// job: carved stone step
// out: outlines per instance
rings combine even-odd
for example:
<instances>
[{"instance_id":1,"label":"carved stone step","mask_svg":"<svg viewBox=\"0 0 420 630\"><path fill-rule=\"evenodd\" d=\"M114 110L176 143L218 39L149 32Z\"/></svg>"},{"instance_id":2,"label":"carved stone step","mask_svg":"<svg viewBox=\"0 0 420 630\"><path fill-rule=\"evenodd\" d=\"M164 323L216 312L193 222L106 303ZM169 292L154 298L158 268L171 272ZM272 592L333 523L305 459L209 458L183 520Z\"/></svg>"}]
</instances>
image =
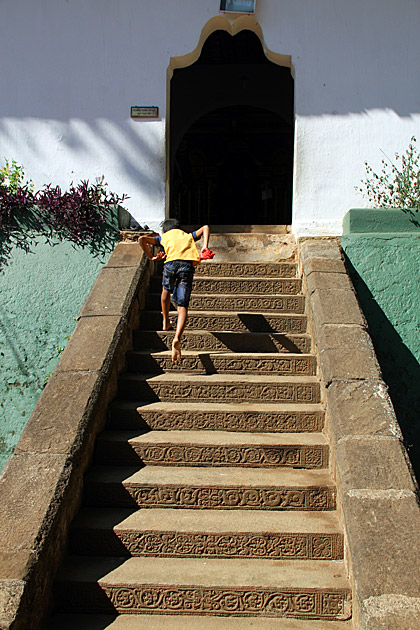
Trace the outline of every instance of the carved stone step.
<instances>
[{"instance_id":1,"label":"carved stone step","mask_svg":"<svg viewBox=\"0 0 420 630\"><path fill-rule=\"evenodd\" d=\"M236 433L213 431L151 431L146 433L114 431L105 431L98 437L96 445L96 461L100 464L184 466L229 466L254 467L281 467L315 469L326 468L328 464L328 444L323 434L270 434Z\"/></svg>"},{"instance_id":2,"label":"carved stone step","mask_svg":"<svg viewBox=\"0 0 420 630\"><path fill-rule=\"evenodd\" d=\"M226 311L267 312L274 311L278 313L286 312L290 313L303 314L305 310L305 295L279 295L231 294L209 294L203 295L192 292L189 306L191 310L218 311ZM160 310L161 306L160 293L150 293L146 299L146 305L149 310Z\"/></svg>"},{"instance_id":3,"label":"carved stone step","mask_svg":"<svg viewBox=\"0 0 420 630\"><path fill-rule=\"evenodd\" d=\"M125 613L162 613L181 614L185 612L205 615L222 614L233 616L245 616L249 614L271 617L289 617L309 620L316 619L348 619L350 615L350 593L344 563L340 561L330 562L253 560L253 561L230 559L228 563L222 559L136 558L88 558L76 556L67 560L57 578L56 599L60 610Z\"/></svg>"},{"instance_id":4,"label":"carved stone step","mask_svg":"<svg viewBox=\"0 0 420 630\"><path fill-rule=\"evenodd\" d=\"M250 353L238 353L222 352L218 353L189 351L183 352L181 361L177 363L172 362L170 351L153 352L141 351L129 351L127 355L127 369L133 372L144 373L183 372L181 373L191 372L201 374L228 374L232 373L241 374L275 374L291 376L298 376L303 375L310 376L316 374L316 359L314 355L267 353L262 354Z\"/></svg>"},{"instance_id":5,"label":"carved stone step","mask_svg":"<svg viewBox=\"0 0 420 630\"><path fill-rule=\"evenodd\" d=\"M269 294L275 294L294 295L300 293L301 289L301 278L295 278L231 278L196 276L193 282L193 292L204 294L213 293L236 293ZM161 287L162 282L160 276L155 276L151 278L150 288L153 292L157 292Z\"/></svg>"},{"instance_id":6,"label":"carved stone step","mask_svg":"<svg viewBox=\"0 0 420 630\"><path fill-rule=\"evenodd\" d=\"M269 403L275 402L282 403L320 403L320 383L316 377L308 376L293 377L271 376L242 375L232 374L228 376L218 374L208 375L201 375L185 374L184 376L171 373L148 377L147 375L126 373L119 378L119 390L120 396L143 401L194 402L207 402L224 401L234 403L242 402L247 404L260 402Z\"/></svg>"},{"instance_id":7,"label":"carved stone step","mask_svg":"<svg viewBox=\"0 0 420 630\"><path fill-rule=\"evenodd\" d=\"M237 278L239 277L250 278L256 277L269 278L295 278L297 271L297 267L296 263L279 262L279 263L225 262L207 261L209 262L202 263L197 267L195 272L196 276L217 276Z\"/></svg>"},{"instance_id":8,"label":"carved stone step","mask_svg":"<svg viewBox=\"0 0 420 630\"><path fill-rule=\"evenodd\" d=\"M321 432L324 424L324 411L320 405L282 405L277 403L273 405L265 404L242 405L238 404L207 403L204 408L202 403L180 402L176 404L169 402L146 403L116 400L111 406L110 410L109 427L116 429L148 429L169 431L174 429L183 430L209 430L245 432Z\"/></svg>"},{"instance_id":9,"label":"carved stone step","mask_svg":"<svg viewBox=\"0 0 420 630\"><path fill-rule=\"evenodd\" d=\"M72 524L70 541L72 553L88 555L117 555L172 557L250 558L280 560L339 560L343 558L343 535L336 514L327 512L302 512L298 514L285 511L280 513L260 511L175 510L118 510L105 508L100 510L84 509Z\"/></svg>"},{"instance_id":10,"label":"carved stone step","mask_svg":"<svg viewBox=\"0 0 420 630\"><path fill-rule=\"evenodd\" d=\"M207 312L189 311L186 330L226 331L237 332L260 332L273 333L271 332L301 334L306 333L307 322L306 315L282 315L266 313ZM141 328L148 330L160 330L162 326L162 314L158 311L143 311L141 315ZM176 327L176 312L170 312L170 319L173 327Z\"/></svg>"},{"instance_id":11,"label":"carved stone step","mask_svg":"<svg viewBox=\"0 0 420 630\"><path fill-rule=\"evenodd\" d=\"M182 614L172 615L124 614L116 617L112 615L95 615L95 626L92 625L92 615L86 614L69 614L54 615L47 630L98 630L211 630L353 630L352 621L323 621L318 619L308 628L308 620L302 619L282 618L280 629L278 618L272 619L265 617L257 617L253 616L241 617L187 615Z\"/></svg>"},{"instance_id":12,"label":"carved stone step","mask_svg":"<svg viewBox=\"0 0 420 630\"><path fill-rule=\"evenodd\" d=\"M185 332L182 339L182 350L209 351L221 351L271 353L276 352L311 353L311 338L308 334L299 335L276 333L242 333L220 332L194 331L190 330ZM174 336L174 331L136 331L134 335L134 345L136 349L170 350Z\"/></svg>"},{"instance_id":13,"label":"carved stone step","mask_svg":"<svg viewBox=\"0 0 420 630\"><path fill-rule=\"evenodd\" d=\"M108 507L211 509L290 510L333 510L336 506L335 498L336 490L327 471L280 468L276 469L264 468L255 469L226 467L177 467L147 466L139 470L138 467L122 467L103 466L94 468L85 476L85 505Z\"/></svg>"}]
</instances>

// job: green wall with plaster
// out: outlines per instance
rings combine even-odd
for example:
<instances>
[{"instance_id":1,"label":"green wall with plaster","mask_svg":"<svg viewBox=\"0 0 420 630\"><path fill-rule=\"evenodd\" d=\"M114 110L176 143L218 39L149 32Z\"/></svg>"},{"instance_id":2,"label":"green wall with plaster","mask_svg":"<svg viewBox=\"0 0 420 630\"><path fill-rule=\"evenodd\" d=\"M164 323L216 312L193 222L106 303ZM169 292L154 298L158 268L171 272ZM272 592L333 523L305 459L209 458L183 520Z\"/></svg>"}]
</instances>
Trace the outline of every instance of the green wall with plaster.
<instances>
[{"instance_id":1,"label":"green wall with plaster","mask_svg":"<svg viewBox=\"0 0 420 630\"><path fill-rule=\"evenodd\" d=\"M357 209L349 211L344 220L341 242L360 304L366 317L379 362L402 430L408 451L418 479L420 479L420 229L415 212L386 209L375 210Z\"/></svg>"},{"instance_id":2,"label":"green wall with plaster","mask_svg":"<svg viewBox=\"0 0 420 630\"><path fill-rule=\"evenodd\" d=\"M12 453L48 378L55 367L76 323L75 319L95 280L100 269L108 260L117 239L113 236L95 252L94 247L84 248L65 242L54 240L47 243L44 238L37 239L28 252L14 248L0 272L0 362L1 367L0 400L0 471Z\"/></svg>"}]
</instances>

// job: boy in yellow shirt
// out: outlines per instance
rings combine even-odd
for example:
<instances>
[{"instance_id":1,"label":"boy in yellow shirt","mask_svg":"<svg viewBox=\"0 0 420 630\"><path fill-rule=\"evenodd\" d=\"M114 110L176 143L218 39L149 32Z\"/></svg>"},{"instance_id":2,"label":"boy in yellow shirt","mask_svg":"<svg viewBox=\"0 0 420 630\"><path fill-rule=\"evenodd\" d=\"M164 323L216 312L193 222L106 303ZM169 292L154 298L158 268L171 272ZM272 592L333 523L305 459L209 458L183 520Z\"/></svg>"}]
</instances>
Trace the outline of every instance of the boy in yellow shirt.
<instances>
[{"instance_id":1,"label":"boy in yellow shirt","mask_svg":"<svg viewBox=\"0 0 420 630\"><path fill-rule=\"evenodd\" d=\"M158 237L140 236L138 240L139 244L150 260L165 260L162 281L161 303L163 319L163 331L170 330L169 309L172 295L172 301L177 307L178 314L175 334L172 344L172 362L178 362L181 358L181 339L186 323L195 267L199 264L201 259L213 258L214 254L208 249L210 233L209 225L203 226L191 234L187 233L180 229L177 219L168 219L162 223L162 236ZM165 253L160 253L152 258L148 245L162 245ZM203 245L200 256L194 243L203 236Z\"/></svg>"}]
</instances>

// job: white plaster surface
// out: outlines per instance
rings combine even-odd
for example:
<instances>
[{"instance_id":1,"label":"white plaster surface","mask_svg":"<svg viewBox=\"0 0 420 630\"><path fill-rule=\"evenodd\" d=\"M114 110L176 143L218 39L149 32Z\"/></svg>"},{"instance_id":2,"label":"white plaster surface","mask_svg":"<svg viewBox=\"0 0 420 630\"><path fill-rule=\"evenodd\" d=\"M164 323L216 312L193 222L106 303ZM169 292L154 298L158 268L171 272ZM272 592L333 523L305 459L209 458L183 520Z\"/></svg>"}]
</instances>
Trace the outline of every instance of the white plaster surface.
<instances>
[{"instance_id":1,"label":"white plaster surface","mask_svg":"<svg viewBox=\"0 0 420 630\"><path fill-rule=\"evenodd\" d=\"M202 29L208 21L218 15L219 0L113 0L38 0L2 0L0 27L0 156L19 161L38 187L50 182L66 187L71 182L103 175L113 191L130 195L125 207L141 222L156 228L164 216L165 194L167 71L171 58L186 54L196 48ZM261 27L267 49L291 56L295 85L295 111L296 115L293 232L300 234L340 234L342 217L349 208L368 204L355 189L364 174L364 160L379 168L383 150L392 157L396 151L404 151L412 135L420 135L420 75L417 70L420 53L420 6L416 0L306 0L258 0L255 18ZM161 118L156 121L134 121L129 118L131 105L158 105Z\"/></svg>"}]
</instances>

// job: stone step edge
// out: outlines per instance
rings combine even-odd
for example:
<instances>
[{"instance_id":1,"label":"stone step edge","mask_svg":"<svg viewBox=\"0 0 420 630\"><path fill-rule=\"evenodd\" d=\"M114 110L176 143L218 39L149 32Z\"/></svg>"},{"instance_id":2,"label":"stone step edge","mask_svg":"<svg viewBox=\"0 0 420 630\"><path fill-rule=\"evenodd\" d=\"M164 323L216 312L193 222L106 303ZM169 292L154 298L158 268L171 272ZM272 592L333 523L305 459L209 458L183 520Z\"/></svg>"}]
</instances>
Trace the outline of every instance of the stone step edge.
<instances>
[{"instance_id":1,"label":"stone step edge","mask_svg":"<svg viewBox=\"0 0 420 630\"><path fill-rule=\"evenodd\" d=\"M64 569L56 583L56 592L59 610L64 611L69 610L76 611L87 610L94 612L116 611L121 614L140 612L162 613L167 611L173 614L192 613L243 616L251 614L272 617L287 617L311 620L320 619L349 619L351 615L351 593L349 587L345 587L341 578L341 586L321 586L304 586L312 581L307 568L293 571L292 586L279 585L275 586L250 584L235 585L230 584L229 578L224 579L224 584L220 586L220 578L213 584L195 584L193 574L189 580L175 580L170 583L147 579L147 571L140 569L145 563L135 564L141 558L132 558L127 560L132 569L118 568L115 577L105 577L90 581L85 575L82 562L78 571L83 576L80 582L74 572L72 577L63 577ZM142 582L124 577L127 570L135 575L142 575ZM164 560L170 574L177 570L171 565L177 560L157 559ZM289 569L299 561L289 562L285 561ZM103 562L98 565L97 573L102 574ZM279 572L284 561L277 561ZM311 569L319 575L322 569ZM223 562L216 560L208 560L208 562ZM151 558L144 562L154 562ZM340 563L342 572L345 567ZM192 560L189 564L200 561ZM332 570L339 571L337 566ZM326 580L332 579L330 574Z\"/></svg>"},{"instance_id":2,"label":"stone step edge","mask_svg":"<svg viewBox=\"0 0 420 630\"><path fill-rule=\"evenodd\" d=\"M263 438L259 442L245 442L226 440L218 444L209 439L205 442L192 440L191 432L186 432L185 441L171 441L171 436L165 432L161 432L166 439L153 441L144 436L132 437L109 431L101 435L96 444L95 462L118 463L124 464L137 463L145 465L185 466L235 466L251 468L262 467L276 468L280 467L314 469L328 468L329 459L329 446L320 435L317 441L307 444L279 438L277 444L264 442ZM241 434L231 434L226 431L226 437L236 437Z\"/></svg>"},{"instance_id":3,"label":"stone step edge","mask_svg":"<svg viewBox=\"0 0 420 630\"><path fill-rule=\"evenodd\" d=\"M172 362L171 354L169 350L150 351L146 350L134 350L127 352L127 370L138 373L187 372L195 372L205 374L246 374L253 373L261 375L265 374L269 375L278 374L290 376L299 376L303 375L312 376L317 374L317 359L313 354L277 353L251 353L239 352L235 353L224 351L210 351L184 350L181 361L177 363Z\"/></svg>"},{"instance_id":4,"label":"stone step edge","mask_svg":"<svg viewBox=\"0 0 420 630\"><path fill-rule=\"evenodd\" d=\"M264 375L260 377L255 374L245 375L232 373L228 375L216 374L201 375L190 373L185 373L182 381L179 376L175 371L162 374L146 374L124 373L118 380L119 396L128 399L139 398L152 401L183 401L187 398L191 401L204 402L212 402L215 398L223 401L249 403L254 404L262 401L272 403L300 404L321 402L321 392L319 380L314 376L299 375L282 376Z\"/></svg>"},{"instance_id":5,"label":"stone step edge","mask_svg":"<svg viewBox=\"0 0 420 630\"><path fill-rule=\"evenodd\" d=\"M218 404L209 404L206 412L196 408L199 403L183 403L171 404L171 409L168 408L169 403L148 403L140 401L129 402L117 398L110 407L108 422L108 427L128 426L133 428L139 426L162 430L170 430L174 426L185 429L216 430L226 430L240 432L318 432L323 430L325 412L321 404L309 405L307 410L294 409L285 405L273 405L271 409L264 409L258 408L258 404L244 406L240 410L240 405Z\"/></svg>"},{"instance_id":6,"label":"stone step edge","mask_svg":"<svg viewBox=\"0 0 420 630\"><path fill-rule=\"evenodd\" d=\"M258 354L286 354L313 355L312 348L312 338L310 334L303 333L249 332L245 331L229 332L222 332L203 330L191 330L185 329L183 336L183 348L197 352L222 352ZM157 352L166 349L170 349L176 330L172 329L167 331L147 330L137 330L133 336L133 351L146 350Z\"/></svg>"},{"instance_id":7,"label":"stone step edge","mask_svg":"<svg viewBox=\"0 0 420 630\"><path fill-rule=\"evenodd\" d=\"M277 314L272 312L266 312L262 311L260 312L241 310L239 312L236 310L229 311L225 310L220 311L212 310L208 311L202 310L196 311L189 308L188 313L189 316L219 317L226 316L233 316L237 317L240 315L249 315L253 317L266 316L271 318L276 317L286 319L306 319L306 313L282 313ZM141 313L156 316L162 316L161 310L146 310ZM176 315L178 311L174 310L170 310L170 315Z\"/></svg>"},{"instance_id":8,"label":"stone step edge","mask_svg":"<svg viewBox=\"0 0 420 630\"><path fill-rule=\"evenodd\" d=\"M114 510L105 510L108 520L103 521L103 509L99 517L96 510L85 508L73 524L70 531L70 544L72 553L86 555L115 555L178 557L255 558L260 559L343 560L343 536L336 518L328 513L328 526L314 522L310 513L304 512L299 515L299 520L306 522L304 527L292 526L291 519L280 519L286 512L276 514L276 523L271 518L271 528L266 529L270 521L265 520L266 528L259 522L251 529L243 526L243 519L249 516L249 512L243 512L239 520L235 517L232 523L220 524L220 512L202 511L196 512L191 523L190 510L176 510L176 516L169 510L164 529L159 524L159 518L164 518L160 510L158 519L154 515L154 510L136 511L128 515L120 514ZM209 531L208 524L215 521Z\"/></svg>"},{"instance_id":9,"label":"stone step edge","mask_svg":"<svg viewBox=\"0 0 420 630\"><path fill-rule=\"evenodd\" d=\"M115 530L101 530L93 528L72 529L70 546L71 552L82 555L99 555L140 557L195 558L219 558L287 560L342 560L344 556L343 534L299 534L291 532L284 532L277 534L256 531L252 534L228 531L217 534L211 534L202 531L183 533L167 530L151 530L143 529L139 531L119 529Z\"/></svg>"},{"instance_id":10,"label":"stone step edge","mask_svg":"<svg viewBox=\"0 0 420 630\"><path fill-rule=\"evenodd\" d=\"M267 617L255 616L240 617L216 616L185 615L181 614L175 615L166 614L152 615L148 614L112 615L95 615L95 621L101 630L205 630L245 630L308 630L308 621L282 617L280 629L278 618L272 619ZM45 630L92 630L92 614L79 614L63 613L54 615ZM326 621L316 620L316 630L353 630L352 620L342 621Z\"/></svg>"},{"instance_id":11,"label":"stone step edge","mask_svg":"<svg viewBox=\"0 0 420 630\"><path fill-rule=\"evenodd\" d=\"M115 482L97 479L93 480L86 479L85 492L85 505L109 507L132 507L155 508L216 509L235 509L292 510L327 511L336 509L336 489L332 484L322 485L313 484L307 487L279 484L275 486L232 485L219 487L215 484L202 483L196 484L190 482L181 487L177 484L169 484L165 482L129 481Z\"/></svg>"}]
</instances>

